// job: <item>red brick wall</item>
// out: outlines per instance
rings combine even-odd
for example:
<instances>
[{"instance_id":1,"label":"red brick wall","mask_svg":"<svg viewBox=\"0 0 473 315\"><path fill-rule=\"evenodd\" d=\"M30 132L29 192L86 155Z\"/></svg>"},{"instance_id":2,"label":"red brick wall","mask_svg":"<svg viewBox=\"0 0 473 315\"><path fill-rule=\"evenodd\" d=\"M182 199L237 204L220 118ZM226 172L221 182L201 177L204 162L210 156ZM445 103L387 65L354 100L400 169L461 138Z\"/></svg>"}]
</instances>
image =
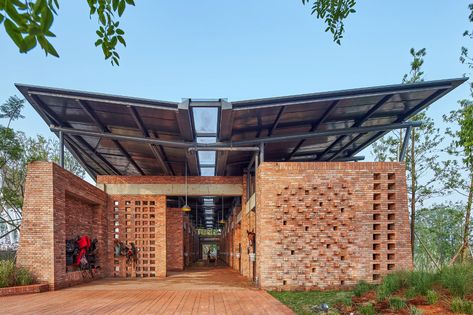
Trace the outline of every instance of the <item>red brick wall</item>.
<instances>
[{"instance_id":1,"label":"red brick wall","mask_svg":"<svg viewBox=\"0 0 473 315\"><path fill-rule=\"evenodd\" d=\"M20 246L17 257L17 263L30 269L40 281L44 281L50 284L51 290L87 280L77 276L75 272L66 273L65 242L67 236L78 233L86 233L90 236L98 239L98 261L102 267L100 275L107 275L110 270L110 244L111 240L108 233L108 221L106 209L107 197L105 193L55 164L46 162L34 162L29 165L25 185L25 194L21 232ZM77 217L81 218L76 227L71 227L70 223Z\"/></svg>"},{"instance_id":2,"label":"red brick wall","mask_svg":"<svg viewBox=\"0 0 473 315\"><path fill-rule=\"evenodd\" d=\"M377 282L382 275L396 269L412 268L412 259L410 251L409 225L404 164L397 163L317 163L263 163L258 169L256 210L257 218L257 274L261 287L267 289L323 289L355 284L359 280Z\"/></svg>"},{"instance_id":3,"label":"red brick wall","mask_svg":"<svg viewBox=\"0 0 473 315\"><path fill-rule=\"evenodd\" d=\"M167 208L166 216L166 229L167 237L166 246L167 250L166 254L167 258L167 271L178 271L183 270L184 266L184 235L183 230L184 226L183 215L183 211L179 208Z\"/></svg>"}]
</instances>

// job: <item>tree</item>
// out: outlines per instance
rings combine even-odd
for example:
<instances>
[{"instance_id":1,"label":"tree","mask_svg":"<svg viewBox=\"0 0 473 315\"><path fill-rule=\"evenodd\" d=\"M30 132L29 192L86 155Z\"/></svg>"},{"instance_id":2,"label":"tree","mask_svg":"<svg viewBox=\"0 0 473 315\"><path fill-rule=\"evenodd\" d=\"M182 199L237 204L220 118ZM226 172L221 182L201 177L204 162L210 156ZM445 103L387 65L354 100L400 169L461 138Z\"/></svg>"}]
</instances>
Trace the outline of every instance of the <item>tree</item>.
<instances>
[{"instance_id":1,"label":"tree","mask_svg":"<svg viewBox=\"0 0 473 315\"><path fill-rule=\"evenodd\" d=\"M424 206L424 202L429 199L443 193L442 185L438 185L439 180L442 176L442 169L439 159L439 147L444 139L441 135L439 129L435 127L434 122L424 111L410 118L410 121L423 121L422 127L412 128L405 158L407 174L410 212L411 234L411 247L413 258L415 250L416 232L415 228L416 220L416 209ZM373 150L376 160L381 161L395 161L399 159L401 149L403 145L404 137L402 130L392 133L384 137L373 145ZM421 69L424 62L423 57L427 54L425 49L416 50L412 48L409 52L413 58L410 73L403 76L403 84L409 84L422 81L424 73Z\"/></svg>"},{"instance_id":2,"label":"tree","mask_svg":"<svg viewBox=\"0 0 473 315\"><path fill-rule=\"evenodd\" d=\"M59 58L59 54L49 40L49 39L56 36L51 30L54 20L54 15L57 15L59 8L59 0L0 0L0 24L3 23L6 33L19 49L20 53L25 53L33 49L39 44L42 50L48 55L49 54ZM98 21L98 28L96 32L98 38L95 43L95 46L101 46L105 59L109 59L113 65L118 65L120 56L117 51L117 43L127 46L123 36L125 33L119 26L118 18L122 16L127 6L131 5L134 6L134 0L86 0L90 10L90 17L96 17Z\"/></svg>"},{"instance_id":3,"label":"tree","mask_svg":"<svg viewBox=\"0 0 473 315\"><path fill-rule=\"evenodd\" d=\"M447 264L455 254L462 242L462 238L464 209L464 203L459 203L446 202L441 204L435 204L428 207L420 207L418 210L416 232L418 236L418 240L415 245L416 246L415 267L421 269L433 269Z\"/></svg>"},{"instance_id":4,"label":"tree","mask_svg":"<svg viewBox=\"0 0 473 315\"><path fill-rule=\"evenodd\" d=\"M24 105L24 101L15 96L9 98L4 104L0 106L0 118L7 119L7 127L0 126L0 225L7 226L6 232L0 235L0 239L13 232L19 229L21 222L21 213L23 204L24 186L26 176L27 164L33 161L41 160L59 162L59 142L57 139L51 140L40 136L34 137L27 137L24 133L15 131L10 127L10 123L14 120L22 118L21 111ZM83 178L86 172L70 153L66 149L65 154L65 168L77 175Z\"/></svg>"},{"instance_id":5,"label":"tree","mask_svg":"<svg viewBox=\"0 0 473 315\"><path fill-rule=\"evenodd\" d=\"M333 34L333 39L336 43L340 45L345 30L344 27L344 20L351 14L356 12L355 8L356 4L356 0L316 0L312 2L312 9L311 14L316 16L319 19L323 19L326 25L325 32L329 32ZM302 3L305 5L312 1L306 0L302 0Z\"/></svg>"},{"instance_id":6,"label":"tree","mask_svg":"<svg viewBox=\"0 0 473 315\"><path fill-rule=\"evenodd\" d=\"M20 53L26 53L34 48L39 44L42 50L48 55L59 57L58 53L50 41L55 35L51 30L54 20L54 15L58 15L59 5L59 0L0 0L0 24L4 24L5 31L19 49ZM117 43L126 46L123 29L119 28L119 20L122 16L127 6L135 6L134 0L86 0L90 10L90 17L98 19L97 39L94 46L101 46L105 59L111 61L112 65L119 65L120 57L117 50ZM340 45L344 30L344 20L355 11L356 0L302 0L303 5L312 3L312 15L316 15L318 19L323 19L327 26L325 31L333 33L333 40Z\"/></svg>"},{"instance_id":7,"label":"tree","mask_svg":"<svg viewBox=\"0 0 473 315\"><path fill-rule=\"evenodd\" d=\"M444 121L448 123L451 127L447 128L447 134L452 137L452 141L446 151L455 158L445 163L445 168L447 171L446 183L448 187L466 198L464 225L462 240L463 240L459 250L452 260L453 263L458 257L463 261L470 248L471 226L470 227L473 198L473 101L464 99L459 102L461 108L451 111L449 115L444 115Z\"/></svg>"}]
</instances>

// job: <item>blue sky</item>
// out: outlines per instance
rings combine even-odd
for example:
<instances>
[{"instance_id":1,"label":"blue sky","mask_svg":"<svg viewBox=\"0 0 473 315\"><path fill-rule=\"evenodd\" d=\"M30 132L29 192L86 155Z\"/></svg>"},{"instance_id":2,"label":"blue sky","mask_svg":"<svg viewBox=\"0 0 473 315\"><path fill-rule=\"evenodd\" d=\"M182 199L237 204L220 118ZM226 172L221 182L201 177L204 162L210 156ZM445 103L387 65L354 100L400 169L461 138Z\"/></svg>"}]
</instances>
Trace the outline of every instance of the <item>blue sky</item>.
<instances>
[{"instance_id":1,"label":"blue sky","mask_svg":"<svg viewBox=\"0 0 473 315\"><path fill-rule=\"evenodd\" d=\"M458 62L460 47L469 43L462 36L463 31L469 27L467 7L469 1L407 0L386 1L374 0L359 1L356 14L352 15L346 23L347 32L341 46L333 43L330 34L323 32L324 24L310 15L310 6L303 6L300 0L288 1L251 0L227 1L137 1L137 6L127 9L122 20L122 27L126 32L127 48L120 49L121 67L112 67L94 45L97 22L89 19L86 1L62 1L60 10L53 27L58 39L52 40L60 54L60 58L47 57L38 49L22 56L1 30L0 35L2 65L0 79L0 103L9 96L19 93L14 86L15 82L176 101L184 97L203 98L226 98L232 100L304 93L398 83L409 69L411 47L428 49L424 69L426 80L441 79L461 76L469 70ZM441 123L441 115L456 107L456 101L469 95L468 86L464 85L434 105L430 111L435 120ZM46 125L29 106L25 111L26 119L14 123L14 127L21 129L30 134L51 135Z\"/></svg>"}]
</instances>

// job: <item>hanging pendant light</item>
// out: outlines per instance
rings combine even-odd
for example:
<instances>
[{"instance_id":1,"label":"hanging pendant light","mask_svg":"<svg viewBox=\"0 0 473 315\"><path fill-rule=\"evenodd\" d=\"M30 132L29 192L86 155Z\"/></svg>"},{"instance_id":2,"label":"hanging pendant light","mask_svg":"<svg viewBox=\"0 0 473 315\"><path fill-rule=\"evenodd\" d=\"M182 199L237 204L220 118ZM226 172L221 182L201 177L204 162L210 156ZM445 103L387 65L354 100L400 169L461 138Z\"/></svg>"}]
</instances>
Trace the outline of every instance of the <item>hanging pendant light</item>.
<instances>
[{"instance_id":1,"label":"hanging pendant light","mask_svg":"<svg viewBox=\"0 0 473 315\"><path fill-rule=\"evenodd\" d=\"M188 189L187 172L187 162L186 160L185 167L185 186L186 190L185 201L185 205L180 209L184 212L189 212L191 211L191 207L188 204Z\"/></svg>"},{"instance_id":2,"label":"hanging pendant light","mask_svg":"<svg viewBox=\"0 0 473 315\"><path fill-rule=\"evenodd\" d=\"M222 195L222 216L220 221L218 222L223 225L225 224L224 215L224 198Z\"/></svg>"}]
</instances>

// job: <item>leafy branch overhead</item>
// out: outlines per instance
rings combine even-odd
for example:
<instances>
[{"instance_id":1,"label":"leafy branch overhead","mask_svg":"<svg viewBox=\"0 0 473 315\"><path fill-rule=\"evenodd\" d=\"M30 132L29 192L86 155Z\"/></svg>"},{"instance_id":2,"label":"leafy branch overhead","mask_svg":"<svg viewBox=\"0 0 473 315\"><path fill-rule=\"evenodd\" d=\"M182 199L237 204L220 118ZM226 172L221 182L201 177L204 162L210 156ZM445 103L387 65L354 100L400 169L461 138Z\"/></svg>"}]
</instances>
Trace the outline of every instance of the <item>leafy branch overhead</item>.
<instances>
[{"instance_id":1,"label":"leafy branch overhead","mask_svg":"<svg viewBox=\"0 0 473 315\"><path fill-rule=\"evenodd\" d=\"M56 36L51 30L54 20L54 16L58 14L59 6L59 0L0 0L0 24L4 24L5 31L18 48L21 53L27 53L33 49L39 44L42 50L48 55L59 57L57 50L49 40ZM106 60L110 60L113 65L119 65L120 58L117 47L118 43L126 47L125 32L119 26L120 22L118 20L124 13L127 6L135 6L134 0L87 0L90 17L97 18L98 26L96 33L98 38L95 42L95 46L100 46ZM311 14L324 21L327 27L324 31L332 33L334 42L341 44L344 32L344 21L350 14L355 13L356 0L302 0L303 5L312 4Z\"/></svg>"},{"instance_id":2,"label":"leafy branch overhead","mask_svg":"<svg viewBox=\"0 0 473 315\"><path fill-rule=\"evenodd\" d=\"M344 27L344 20L351 14L356 12L355 8L356 4L356 0L306 0L302 0L303 5L309 4L313 1L311 14L316 16L319 19L323 19L327 26L324 32L329 32L333 34L333 39L336 43L340 45L345 30Z\"/></svg>"},{"instance_id":3,"label":"leafy branch overhead","mask_svg":"<svg viewBox=\"0 0 473 315\"><path fill-rule=\"evenodd\" d=\"M57 51L50 41L55 35L51 30L54 20L54 15L57 15L59 7L59 0L0 0L0 24L4 24L5 31L18 48L21 53L26 53L32 50L39 44L42 50L48 55L59 56ZM128 5L135 5L133 0L86 0L90 10L90 17L97 17L98 23L96 46L101 46L106 60L110 60L113 65L119 64L119 55L117 51L117 43L127 46L123 36L125 33L119 26L119 22L117 19L121 17Z\"/></svg>"}]
</instances>

